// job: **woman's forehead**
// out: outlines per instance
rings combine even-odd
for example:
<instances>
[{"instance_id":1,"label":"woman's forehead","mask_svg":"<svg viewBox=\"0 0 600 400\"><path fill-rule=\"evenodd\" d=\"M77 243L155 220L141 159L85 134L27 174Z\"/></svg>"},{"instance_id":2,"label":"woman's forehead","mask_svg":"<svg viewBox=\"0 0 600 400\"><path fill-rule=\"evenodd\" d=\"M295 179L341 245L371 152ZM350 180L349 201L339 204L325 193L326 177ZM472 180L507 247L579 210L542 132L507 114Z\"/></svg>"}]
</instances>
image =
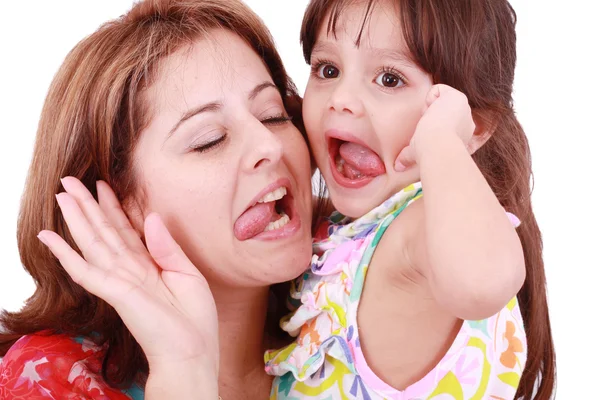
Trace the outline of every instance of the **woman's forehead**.
<instances>
[{"instance_id":1,"label":"woman's forehead","mask_svg":"<svg viewBox=\"0 0 600 400\"><path fill-rule=\"evenodd\" d=\"M220 29L212 32L208 37L194 41L191 45L181 49L168 57L159 68L155 81L146 92L146 100L153 104L155 110L170 108L188 108L191 103L206 103L221 100L229 95L241 95L249 92L259 84L266 81L273 81L263 61L247 43L237 35L225 29Z\"/></svg>"}]
</instances>

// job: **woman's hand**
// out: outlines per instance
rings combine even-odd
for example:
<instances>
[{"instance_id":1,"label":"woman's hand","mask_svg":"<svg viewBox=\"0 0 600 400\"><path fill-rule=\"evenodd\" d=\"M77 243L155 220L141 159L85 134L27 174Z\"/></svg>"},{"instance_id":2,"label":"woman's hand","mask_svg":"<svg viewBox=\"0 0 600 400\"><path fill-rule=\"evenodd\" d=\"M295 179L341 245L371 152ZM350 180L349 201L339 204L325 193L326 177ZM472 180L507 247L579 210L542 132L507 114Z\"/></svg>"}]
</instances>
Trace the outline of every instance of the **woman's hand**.
<instances>
[{"instance_id":1,"label":"woman's hand","mask_svg":"<svg viewBox=\"0 0 600 400\"><path fill-rule=\"evenodd\" d=\"M415 132L408 146L401 151L395 162L395 170L401 172L413 165L418 164L421 157L427 154L429 146L441 143L438 139L439 135L456 134L467 148L474 133L475 125L467 97L461 92L447 85L437 84L431 88L426 98L426 103L423 114L417 125Z\"/></svg>"},{"instance_id":2,"label":"woman's hand","mask_svg":"<svg viewBox=\"0 0 600 400\"><path fill-rule=\"evenodd\" d=\"M116 309L125 324L143 349L151 368L145 396L157 398L217 398L217 385L219 358L218 349L218 327L215 303L206 280L178 246L157 214L148 215L144 225L145 245L133 228L110 187L105 182L97 182L98 202L77 178L67 177L62 180L66 193L57 194L57 200L72 236L82 253L83 257L55 232L42 230L39 235L40 240L48 246L74 281L91 293L103 299ZM187 386L184 381L188 376L192 382Z\"/></svg>"}]
</instances>

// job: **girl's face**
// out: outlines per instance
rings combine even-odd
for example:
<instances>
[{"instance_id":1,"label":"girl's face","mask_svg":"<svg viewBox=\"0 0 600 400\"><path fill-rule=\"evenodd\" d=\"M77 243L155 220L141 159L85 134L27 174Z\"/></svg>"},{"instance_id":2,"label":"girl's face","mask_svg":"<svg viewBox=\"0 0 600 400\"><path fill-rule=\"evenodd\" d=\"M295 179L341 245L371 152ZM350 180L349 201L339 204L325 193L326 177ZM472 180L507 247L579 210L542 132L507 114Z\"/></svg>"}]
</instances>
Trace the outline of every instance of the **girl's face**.
<instances>
[{"instance_id":1,"label":"girl's face","mask_svg":"<svg viewBox=\"0 0 600 400\"><path fill-rule=\"evenodd\" d=\"M410 141L424 109L426 96L432 85L432 79L413 62L403 37L398 12L389 1L376 2L364 28L365 2L354 3L346 8L338 20L335 34L327 32L327 22L322 24L310 60L312 71L305 94L303 115L312 150L318 166L326 181L331 198L337 210L350 217L362 216L401 189L419 179L418 168L412 168L403 173L396 173L393 167L396 157ZM355 44L361 30L360 45Z\"/></svg>"},{"instance_id":2,"label":"girl's face","mask_svg":"<svg viewBox=\"0 0 600 400\"><path fill-rule=\"evenodd\" d=\"M172 55L161 66L158 79L147 91L145 100L152 119L142 134L134 154L134 163L138 179L141 183L142 213L159 212L171 233L191 260L211 283L239 286L263 286L291 279L301 274L308 264L311 252L311 171L308 150L302 135L289 120L280 95L262 60L242 39L226 30L211 31L210 40L198 40L195 44Z\"/></svg>"}]
</instances>

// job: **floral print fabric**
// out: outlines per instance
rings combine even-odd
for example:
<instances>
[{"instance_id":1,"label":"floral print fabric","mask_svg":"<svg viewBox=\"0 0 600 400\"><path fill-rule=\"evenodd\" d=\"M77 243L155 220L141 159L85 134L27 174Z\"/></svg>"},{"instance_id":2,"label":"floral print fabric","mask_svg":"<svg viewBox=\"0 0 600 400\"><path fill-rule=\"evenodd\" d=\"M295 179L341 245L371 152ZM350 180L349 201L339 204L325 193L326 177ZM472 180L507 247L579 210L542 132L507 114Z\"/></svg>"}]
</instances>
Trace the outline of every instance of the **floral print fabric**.
<instances>
[{"instance_id":1,"label":"floral print fabric","mask_svg":"<svg viewBox=\"0 0 600 400\"><path fill-rule=\"evenodd\" d=\"M318 229L322 238L316 238L311 269L296 281L292 288L290 301L297 307L295 312L282 321L282 328L297 338L293 343L282 349L269 351L265 354L266 372L276 376L272 389L271 399L433 399L437 400L464 399L512 399L516 392L526 359L526 341L522 318L516 298L497 314L483 321L465 321L449 350L435 368L419 381L402 391L397 390L383 382L368 366L362 353L357 322L357 310L369 264L380 238L392 221L411 203L422 196L420 184L409 186L361 218L351 221L334 212L327 226ZM506 213L516 227L519 222L514 215Z\"/></svg>"}]
</instances>

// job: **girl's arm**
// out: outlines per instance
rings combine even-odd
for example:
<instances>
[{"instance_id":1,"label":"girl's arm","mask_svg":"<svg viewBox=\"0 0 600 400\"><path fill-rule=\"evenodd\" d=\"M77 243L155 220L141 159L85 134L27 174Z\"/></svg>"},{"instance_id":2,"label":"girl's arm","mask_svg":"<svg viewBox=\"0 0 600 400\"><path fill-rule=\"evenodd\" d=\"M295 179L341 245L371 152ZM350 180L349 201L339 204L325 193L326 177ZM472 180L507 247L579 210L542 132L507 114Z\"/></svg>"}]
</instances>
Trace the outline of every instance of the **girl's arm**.
<instances>
[{"instance_id":1,"label":"girl's arm","mask_svg":"<svg viewBox=\"0 0 600 400\"><path fill-rule=\"evenodd\" d=\"M451 135L442 136L429 146L427 156L421 158L419 163L424 194L425 221L423 238L426 249L423 273L427 276L433 292L439 303L445 305L459 318L470 320L484 319L496 313L506 305L522 286L525 276L524 256L520 241L504 210L459 138Z\"/></svg>"},{"instance_id":2,"label":"girl's arm","mask_svg":"<svg viewBox=\"0 0 600 400\"><path fill-rule=\"evenodd\" d=\"M418 126L410 146L414 160L419 167L423 190L425 222L419 238L415 242L418 247L414 260L420 271L427 277L435 299L460 319L475 320L486 318L496 313L514 297L524 283L525 271L523 251L519 238L506 213L473 160L466 147L477 147L478 136L473 136L474 126L468 101L463 94L448 86L436 85L428 99L428 108Z\"/></svg>"}]
</instances>

